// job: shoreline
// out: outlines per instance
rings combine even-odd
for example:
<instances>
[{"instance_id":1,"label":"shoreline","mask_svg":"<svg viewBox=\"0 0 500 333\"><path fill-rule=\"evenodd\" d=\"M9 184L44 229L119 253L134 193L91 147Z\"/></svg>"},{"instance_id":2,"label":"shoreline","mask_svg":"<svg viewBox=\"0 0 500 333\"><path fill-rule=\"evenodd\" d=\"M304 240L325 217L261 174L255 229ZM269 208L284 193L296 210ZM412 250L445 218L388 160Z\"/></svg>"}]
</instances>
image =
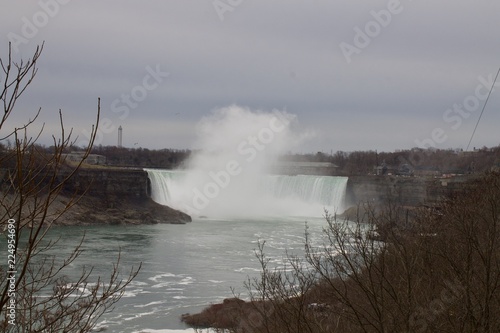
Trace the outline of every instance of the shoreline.
<instances>
[{"instance_id":1,"label":"shoreline","mask_svg":"<svg viewBox=\"0 0 500 333\"><path fill-rule=\"evenodd\" d=\"M58 226L73 225L83 226L90 225L130 225L153 224L185 224L192 221L191 217L184 213L169 207L161 205L148 198L134 199L104 200L87 196L83 196L72 206L57 219L53 224ZM60 196L57 203L53 209L56 214L62 212L68 199L66 196Z\"/></svg>"},{"instance_id":2,"label":"shoreline","mask_svg":"<svg viewBox=\"0 0 500 333\"><path fill-rule=\"evenodd\" d=\"M163 224L185 224L192 221L190 216L182 212L169 207L161 205L148 198L135 199L127 198L122 198L119 200L112 200L86 195L80 197L59 194L49 205L44 223L45 227L56 226L87 226L110 225L140 225ZM33 228L39 221L30 217L25 217L26 225ZM2 196L12 202L16 201L16 195L11 193L9 194L2 193ZM39 203L40 209L47 197L43 197ZM31 201L24 204L26 208L33 204ZM4 210L3 214L7 214Z\"/></svg>"}]
</instances>

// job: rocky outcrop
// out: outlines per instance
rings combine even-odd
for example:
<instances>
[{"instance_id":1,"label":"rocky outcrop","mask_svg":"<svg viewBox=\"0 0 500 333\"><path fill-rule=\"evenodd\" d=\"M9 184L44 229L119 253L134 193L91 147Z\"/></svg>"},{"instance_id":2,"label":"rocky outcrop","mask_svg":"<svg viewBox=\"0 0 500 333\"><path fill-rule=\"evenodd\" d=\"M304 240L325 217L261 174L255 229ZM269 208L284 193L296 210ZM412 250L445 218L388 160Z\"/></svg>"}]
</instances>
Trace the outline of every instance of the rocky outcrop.
<instances>
[{"instance_id":1,"label":"rocky outcrop","mask_svg":"<svg viewBox=\"0 0 500 333\"><path fill-rule=\"evenodd\" d=\"M115 168L101 167L83 167L76 172L65 185L63 190L67 194L71 194L75 193L87 196L97 197L102 200L109 201L108 205L112 208L113 204L118 201L125 199L139 200L149 198L148 193L148 177L146 172L141 169ZM70 170L64 171L63 169L58 175L60 182L69 175Z\"/></svg>"},{"instance_id":2,"label":"rocky outcrop","mask_svg":"<svg viewBox=\"0 0 500 333\"><path fill-rule=\"evenodd\" d=\"M191 221L191 217L183 212L156 203L148 196L149 181L147 173L141 169L98 167L89 166L80 168L76 173L72 174L72 168L68 166L58 170L57 178L52 187L59 183L63 185L57 197L51 204L49 208L49 221L54 220L54 224L65 225L127 224L149 224L160 223L183 224ZM10 177L16 173L5 169L0 169L0 191L5 191L10 200L16 200L15 190L8 186ZM38 196L43 197L50 180L44 173L40 173L40 179L36 181L40 189Z\"/></svg>"},{"instance_id":3,"label":"rocky outcrop","mask_svg":"<svg viewBox=\"0 0 500 333\"><path fill-rule=\"evenodd\" d=\"M184 224L191 221L191 217L184 213L176 210L169 207L158 204L148 198L137 200L136 199L124 198L116 201L106 200L101 200L100 198L86 195L82 197L69 209L59 218L54 223L58 225L85 225L122 224L126 225L135 224L155 224L159 223L178 224ZM52 216L63 211L71 200L69 197L61 196L51 208Z\"/></svg>"},{"instance_id":4,"label":"rocky outcrop","mask_svg":"<svg viewBox=\"0 0 500 333\"><path fill-rule=\"evenodd\" d=\"M182 212L156 203L148 196L149 180L146 172L141 169L113 168L94 168L90 167L78 170L64 186L63 193L66 197L77 195L82 197L77 204L61 218L60 224L138 224L169 223L180 224L190 222L192 217ZM59 175L60 179L67 176L63 171Z\"/></svg>"}]
</instances>

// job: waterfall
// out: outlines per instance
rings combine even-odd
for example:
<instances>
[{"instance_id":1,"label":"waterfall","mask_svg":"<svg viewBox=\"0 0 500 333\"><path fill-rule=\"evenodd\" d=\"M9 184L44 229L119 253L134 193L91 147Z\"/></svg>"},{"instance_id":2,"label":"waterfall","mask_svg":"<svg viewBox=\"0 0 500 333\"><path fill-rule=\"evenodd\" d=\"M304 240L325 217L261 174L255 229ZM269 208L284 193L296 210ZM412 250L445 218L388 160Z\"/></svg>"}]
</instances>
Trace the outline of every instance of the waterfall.
<instances>
[{"instance_id":1,"label":"waterfall","mask_svg":"<svg viewBox=\"0 0 500 333\"><path fill-rule=\"evenodd\" d=\"M294 176L278 175L260 175L251 179L241 176L225 177L214 175L205 175L201 172L189 171L145 169L148 173L151 185L151 198L156 202L178 209L195 216L252 218L270 216L292 216L311 217L321 216L326 208L331 212L343 210L347 182L348 178L344 177L301 175Z\"/></svg>"},{"instance_id":2,"label":"waterfall","mask_svg":"<svg viewBox=\"0 0 500 333\"><path fill-rule=\"evenodd\" d=\"M341 207L343 203L347 181L347 177L314 176L306 175L289 176L283 175L268 175L263 177L262 182L264 193L269 194L278 199L285 199L291 197L295 197L301 200L312 204L316 203L328 206Z\"/></svg>"}]
</instances>

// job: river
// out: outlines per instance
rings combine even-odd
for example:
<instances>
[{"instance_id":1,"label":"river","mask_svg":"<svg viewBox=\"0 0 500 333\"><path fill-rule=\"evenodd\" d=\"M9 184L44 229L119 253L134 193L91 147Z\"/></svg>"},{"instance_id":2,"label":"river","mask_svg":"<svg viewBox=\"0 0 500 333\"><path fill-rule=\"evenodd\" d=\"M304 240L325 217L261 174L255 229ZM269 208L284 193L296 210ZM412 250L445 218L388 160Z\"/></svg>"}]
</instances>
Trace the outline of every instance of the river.
<instances>
[{"instance_id":1,"label":"river","mask_svg":"<svg viewBox=\"0 0 500 333\"><path fill-rule=\"evenodd\" d=\"M179 321L182 314L198 312L208 305L233 296L233 291L243 298L249 296L243 284L246 279L260 276L259 263L255 255L259 241L266 241L265 251L275 266L282 266L286 251L300 255L304 249L305 218L289 218L283 219L240 220L196 219L185 225L158 224L154 225L124 226L64 227L53 228L47 237L53 239L62 236L57 245L50 251L60 258L69 253L85 232L84 252L65 274L76 275L84 265L95 267L94 275L108 276L121 248L121 270L126 275L132 266L136 267L142 262L141 271L126 290L124 296L116 305L113 311L104 315L99 322L98 329L105 329L105 332L163 332L194 332ZM309 218L306 223L312 235L320 233L325 223L322 218Z\"/></svg>"}]
</instances>

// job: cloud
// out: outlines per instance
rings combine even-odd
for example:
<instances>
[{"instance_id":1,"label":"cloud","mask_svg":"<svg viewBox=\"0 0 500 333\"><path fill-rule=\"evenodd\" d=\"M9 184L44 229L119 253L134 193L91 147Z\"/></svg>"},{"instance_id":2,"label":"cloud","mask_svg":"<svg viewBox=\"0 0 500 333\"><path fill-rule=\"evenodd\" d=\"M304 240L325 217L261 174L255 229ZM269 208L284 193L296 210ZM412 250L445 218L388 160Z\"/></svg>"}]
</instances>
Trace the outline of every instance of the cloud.
<instances>
[{"instance_id":1,"label":"cloud","mask_svg":"<svg viewBox=\"0 0 500 333\"><path fill-rule=\"evenodd\" d=\"M459 103L475 89L478 77L497 72L500 47L495 41L500 24L496 16L500 5L493 2L471 3L464 0L432 3L401 0L402 10L348 64L339 46L342 42L353 43L356 27L364 28L373 18L372 12L386 9L390 1L375 1L366 3L311 1L244 1L220 20L211 1L203 2L189 0L175 2L135 1L108 2L89 0L61 5L59 11L16 56L27 57L42 40L46 42L38 76L22 104L27 109L35 110L41 107L51 114L62 108L69 122L83 128L94 119L97 96L102 98L103 115L116 122L110 104L142 81L146 67L159 65L171 75L144 100L123 125L134 129L144 146L158 147L158 141L190 149L196 135L188 130L214 109L234 104L265 110L284 109L298 116L301 126L323 133L323 139L296 149L301 151L412 148L414 140L443 125L442 113L454 103ZM0 15L0 45L7 45L9 31L21 33L24 16L29 19L41 9L39 3L6 1ZM492 97L478 131L477 145L497 145L499 140L488 125L500 121L499 113L489 112L500 107L500 98L497 91ZM184 133L172 127L163 137L145 128L154 129L178 120L177 112L182 116ZM455 130L442 148L458 144L467 134ZM464 130L477 120L475 113L464 124Z\"/></svg>"}]
</instances>

